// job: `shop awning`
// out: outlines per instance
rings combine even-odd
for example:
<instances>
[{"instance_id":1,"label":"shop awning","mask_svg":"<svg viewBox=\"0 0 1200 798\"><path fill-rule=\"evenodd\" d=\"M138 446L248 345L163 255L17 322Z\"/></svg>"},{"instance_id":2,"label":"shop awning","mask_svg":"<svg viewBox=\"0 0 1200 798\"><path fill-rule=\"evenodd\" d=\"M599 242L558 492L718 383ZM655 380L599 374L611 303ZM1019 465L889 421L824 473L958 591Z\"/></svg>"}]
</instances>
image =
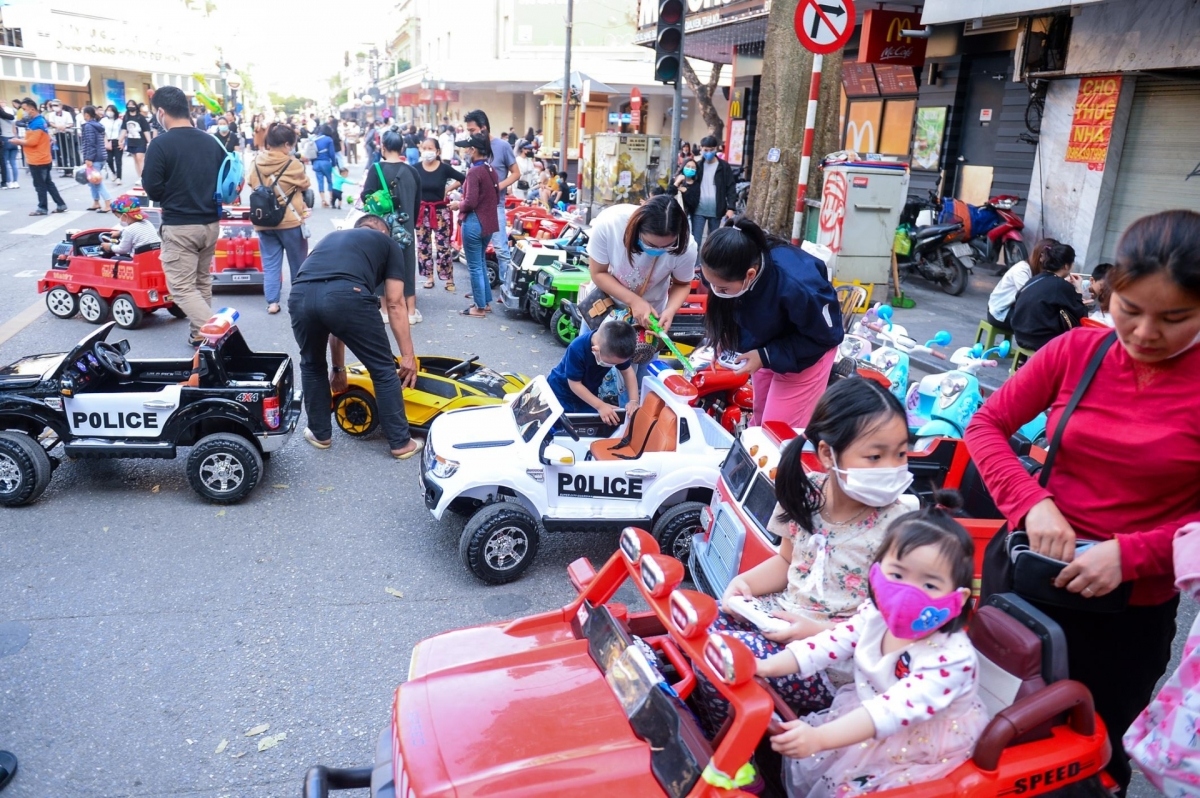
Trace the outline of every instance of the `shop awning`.
<instances>
[{"instance_id":1,"label":"shop awning","mask_svg":"<svg viewBox=\"0 0 1200 798\"><path fill-rule=\"evenodd\" d=\"M593 93L611 95L620 93L619 91L578 71L572 71L570 75L570 85L572 90L582 90L584 80L592 82L590 88ZM533 94L562 93L563 80L561 77L556 80L535 89Z\"/></svg>"},{"instance_id":2,"label":"shop awning","mask_svg":"<svg viewBox=\"0 0 1200 798\"><path fill-rule=\"evenodd\" d=\"M1076 6L1102 2L1106 0L1074 0L1067 2L1048 0L925 0L921 22L925 25L945 24L992 17L1043 14Z\"/></svg>"},{"instance_id":3,"label":"shop awning","mask_svg":"<svg viewBox=\"0 0 1200 798\"><path fill-rule=\"evenodd\" d=\"M90 66L79 64L35 59L16 56L4 55L0 57L0 78L25 82L81 87L87 87L90 82Z\"/></svg>"}]
</instances>

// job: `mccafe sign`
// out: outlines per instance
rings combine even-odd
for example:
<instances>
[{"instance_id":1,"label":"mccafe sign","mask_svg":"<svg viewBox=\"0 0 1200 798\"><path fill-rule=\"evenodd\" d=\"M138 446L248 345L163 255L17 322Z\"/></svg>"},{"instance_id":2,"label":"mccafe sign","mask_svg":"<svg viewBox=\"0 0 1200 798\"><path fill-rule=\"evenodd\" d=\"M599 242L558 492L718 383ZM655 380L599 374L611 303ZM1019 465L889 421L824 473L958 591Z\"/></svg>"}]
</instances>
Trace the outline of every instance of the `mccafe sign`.
<instances>
[{"instance_id":1,"label":"mccafe sign","mask_svg":"<svg viewBox=\"0 0 1200 798\"><path fill-rule=\"evenodd\" d=\"M873 9L865 11L862 25L858 61L862 63L869 63L919 67L924 64L927 39L904 37L901 31L920 29L920 13L898 12Z\"/></svg>"}]
</instances>

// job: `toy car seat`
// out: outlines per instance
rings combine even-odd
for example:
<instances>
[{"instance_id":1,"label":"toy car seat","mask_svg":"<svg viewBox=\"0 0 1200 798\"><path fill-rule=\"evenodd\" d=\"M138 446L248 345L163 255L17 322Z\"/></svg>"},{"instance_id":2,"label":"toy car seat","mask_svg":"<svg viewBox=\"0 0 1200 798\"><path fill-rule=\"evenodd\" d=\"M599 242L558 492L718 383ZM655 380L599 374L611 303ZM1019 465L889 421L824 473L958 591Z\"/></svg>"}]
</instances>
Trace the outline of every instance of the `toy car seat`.
<instances>
[{"instance_id":1,"label":"toy car seat","mask_svg":"<svg viewBox=\"0 0 1200 798\"><path fill-rule=\"evenodd\" d=\"M198 348L194 355L191 363L192 367L189 378L179 383L182 387L199 387L201 367L200 360L200 352Z\"/></svg>"},{"instance_id":2,"label":"toy car seat","mask_svg":"<svg viewBox=\"0 0 1200 798\"><path fill-rule=\"evenodd\" d=\"M980 675L979 696L992 720L978 740L974 757L977 765L984 770L995 770L1001 752L1009 746L1050 737L1050 727L1058 723L1065 711L1072 711L1072 726L1095 725L1090 692L1081 684L1068 679L1067 643L1060 626L1048 616L1014 594L996 594L973 614L968 627L968 634L978 653Z\"/></svg>"},{"instance_id":3,"label":"toy car seat","mask_svg":"<svg viewBox=\"0 0 1200 798\"><path fill-rule=\"evenodd\" d=\"M133 250L133 255L136 256L148 252L161 250L161 243L156 242L140 245Z\"/></svg>"},{"instance_id":4,"label":"toy car seat","mask_svg":"<svg viewBox=\"0 0 1200 798\"><path fill-rule=\"evenodd\" d=\"M614 443L611 439L602 439L591 444L589 454L593 460L629 460L636 459L646 452L676 451L677 421L676 415L657 394L650 393L635 413L624 437Z\"/></svg>"}]
</instances>

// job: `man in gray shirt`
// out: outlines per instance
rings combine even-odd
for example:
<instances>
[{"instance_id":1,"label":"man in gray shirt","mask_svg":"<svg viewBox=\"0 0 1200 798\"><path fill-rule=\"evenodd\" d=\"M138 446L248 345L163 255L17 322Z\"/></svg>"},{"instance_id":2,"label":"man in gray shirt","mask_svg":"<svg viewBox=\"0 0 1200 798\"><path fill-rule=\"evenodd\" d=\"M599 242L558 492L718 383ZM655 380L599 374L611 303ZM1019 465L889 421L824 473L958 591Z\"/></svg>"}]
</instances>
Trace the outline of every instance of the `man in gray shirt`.
<instances>
[{"instance_id":1,"label":"man in gray shirt","mask_svg":"<svg viewBox=\"0 0 1200 798\"><path fill-rule=\"evenodd\" d=\"M508 243L508 228L505 205L505 199L508 187L520 179L520 173L512 147L506 138L498 138L491 135L488 117L484 111L476 109L469 112L463 117L468 132L472 135L481 133L489 137L492 149L491 163L496 175L499 188L499 204L497 210L500 230L492 236L491 242L497 256L501 280L506 279L512 261Z\"/></svg>"},{"instance_id":2,"label":"man in gray shirt","mask_svg":"<svg viewBox=\"0 0 1200 798\"><path fill-rule=\"evenodd\" d=\"M692 218L692 233L698 245L702 244L706 230L714 230L722 217L733 218L737 200L735 177L732 168L719 156L720 141L711 135L702 139L696 179L700 184L700 197L696 212Z\"/></svg>"}]
</instances>

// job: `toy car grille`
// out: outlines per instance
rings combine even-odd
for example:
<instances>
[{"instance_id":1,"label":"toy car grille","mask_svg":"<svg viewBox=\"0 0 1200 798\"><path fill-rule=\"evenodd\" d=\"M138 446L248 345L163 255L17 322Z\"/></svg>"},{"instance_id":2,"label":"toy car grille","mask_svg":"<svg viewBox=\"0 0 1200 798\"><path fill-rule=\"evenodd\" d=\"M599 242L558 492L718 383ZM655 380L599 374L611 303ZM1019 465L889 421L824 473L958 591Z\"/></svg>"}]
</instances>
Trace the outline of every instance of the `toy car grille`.
<instances>
[{"instance_id":1,"label":"toy car grille","mask_svg":"<svg viewBox=\"0 0 1200 798\"><path fill-rule=\"evenodd\" d=\"M708 564L708 570L722 590L736 574L742 546L742 526L731 514L726 505L722 504L719 508L710 538L709 545L710 558Z\"/></svg>"},{"instance_id":2,"label":"toy car grille","mask_svg":"<svg viewBox=\"0 0 1200 798\"><path fill-rule=\"evenodd\" d=\"M537 273L536 281L538 285L547 286L551 285L551 276L549 272L544 270Z\"/></svg>"}]
</instances>

